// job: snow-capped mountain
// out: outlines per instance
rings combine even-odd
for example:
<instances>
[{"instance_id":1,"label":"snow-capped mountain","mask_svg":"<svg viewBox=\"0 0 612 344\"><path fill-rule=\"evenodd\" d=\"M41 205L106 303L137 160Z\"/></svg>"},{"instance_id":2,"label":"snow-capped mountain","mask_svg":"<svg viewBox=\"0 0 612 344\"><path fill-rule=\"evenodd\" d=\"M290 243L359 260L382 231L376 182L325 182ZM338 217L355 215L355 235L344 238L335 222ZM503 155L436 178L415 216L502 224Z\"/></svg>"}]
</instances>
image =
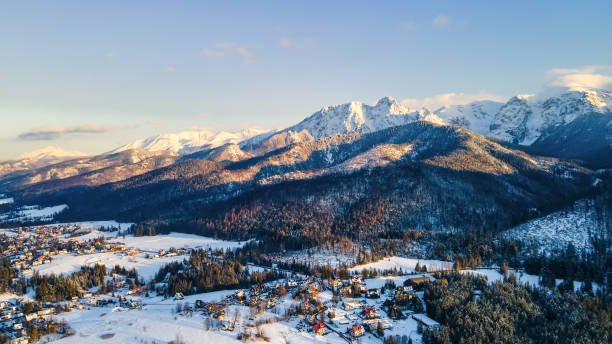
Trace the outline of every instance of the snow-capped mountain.
<instances>
[{"instance_id":1,"label":"snow-capped mountain","mask_svg":"<svg viewBox=\"0 0 612 344\"><path fill-rule=\"evenodd\" d=\"M587 165L594 168L604 168L612 166L612 91L588 88L573 88L560 91L558 89L535 95L518 95L511 98L505 103L486 101L479 101L464 105L444 107L434 112L447 123L463 126L478 133L528 147L530 152L541 155L582 160Z\"/></svg>"},{"instance_id":2,"label":"snow-capped mountain","mask_svg":"<svg viewBox=\"0 0 612 344\"><path fill-rule=\"evenodd\" d=\"M432 122L439 123L443 122L436 115L425 109L421 110L412 110L405 107L390 97L384 97L372 106L356 101L340 105L332 106L327 106L315 113L296 125L285 130L299 132L306 130L316 139L333 135L357 132L358 133L368 133L391 127L406 124L418 120L426 120Z\"/></svg>"},{"instance_id":3,"label":"snow-capped mountain","mask_svg":"<svg viewBox=\"0 0 612 344\"><path fill-rule=\"evenodd\" d=\"M464 105L444 107L434 112L447 123L460 125L481 134L498 138L502 140L523 145L530 145L554 128L568 124L581 116L593 113L605 114L612 113L612 92L598 89L573 89L550 95L518 95L511 98L505 103L486 101L479 101Z\"/></svg>"},{"instance_id":4,"label":"snow-capped mountain","mask_svg":"<svg viewBox=\"0 0 612 344\"><path fill-rule=\"evenodd\" d=\"M131 149L141 149L149 151L167 151L180 154L188 154L199 150L221 146L228 143L237 143L254 136L267 132L269 130L250 128L234 132L220 131L212 131L207 129L191 130L175 133L162 134L150 137L143 140L138 140L124 145L110 152L112 153L119 152Z\"/></svg>"},{"instance_id":5,"label":"snow-capped mountain","mask_svg":"<svg viewBox=\"0 0 612 344\"><path fill-rule=\"evenodd\" d=\"M337 105L324 107L299 123L286 129L252 138L241 143L242 148L260 153L266 152L294 143L314 140L339 134L362 133L369 133L395 126L404 125L419 120L423 120L440 124L444 123L437 115L426 109L414 110L405 107L390 97L383 97L374 105L369 105L358 101Z\"/></svg>"},{"instance_id":6,"label":"snow-capped mountain","mask_svg":"<svg viewBox=\"0 0 612 344\"><path fill-rule=\"evenodd\" d=\"M22 154L17 157L16 160L28 160L32 161L46 159L52 159L57 160L61 159L78 157L87 156L88 154L77 151L67 151L55 146L49 146Z\"/></svg>"},{"instance_id":7,"label":"snow-capped mountain","mask_svg":"<svg viewBox=\"0 0 612 344\"><path fill-rule=\"evenodd\" d=\"M594 89L584 89L582 90L572 90L548 97L536 95L518 96L512 98L500 108L490 125L490 135L508 141L524 145L530 145L543 135L546 131L561 125L565 125L570 123L580 116L592 113L612 113L612 95L610 91Z\"/></svg>"},{"instance_id":8,"label":"snow-capped mountain","mask_svg":"<svg viewBox=\"0 0 612 344\"><path fill-rule=\"evenodd\" d=\"M13 160L0 162L0 176L6 175L17 172L38 168L43 166L57 163L75 158L87 156L88 154L77 151L67 151L57 147L51 146L46 147L22 154L17 157Z\"/></svg>"},{"instance_id":9,"label":"snow-capped mountain","mask_svg":"<svg viewBox=\"0 0 612 344\"><path fill-rule=\"evenodd\" d=\"M598 89L568 89L554 93L534 95L518 95L511 98L505 103L488 100L477 101L461 105L448 105L434 111L424 108L417 110L407 108L390 97L383 97L374 106L355 101L339 105L324 107L299 123L283 130L265 133L239 143L240 148L255 155L260 155L291 144L310 141L339 134L368 133L421 120L442 124L452 124L461 126L480 134L497 138L508 142L528 146L544 138L577 119L590 114L612 114L612 92ZM612 143L612 131L606 131L603 136L604 140L597 140L601 144ZM580 137L588 135L589 128L571 134ZM580 158L580 154L562 157ZM578 128L588 128L588 125L582 124ZM558 150L562 147L551 147ZM552 151L548 146L547 152Z\"/></svg>"},{"instance_id":10,"label":"snow-capped mountain","mask_svg":"<svg viewBox=\"0 0 612 344\"><path fill-rule=\"evenodd\" d=\"M448 124L453 124L461 126L478 133L482 134L486 134L490 132L489 127L495 116L499 111L503 104L504 103L488 100L484 100L480 101L475 101L467 104L459 105L450 105L442 107L433 112Z\"/></svg>"}]
</instances>

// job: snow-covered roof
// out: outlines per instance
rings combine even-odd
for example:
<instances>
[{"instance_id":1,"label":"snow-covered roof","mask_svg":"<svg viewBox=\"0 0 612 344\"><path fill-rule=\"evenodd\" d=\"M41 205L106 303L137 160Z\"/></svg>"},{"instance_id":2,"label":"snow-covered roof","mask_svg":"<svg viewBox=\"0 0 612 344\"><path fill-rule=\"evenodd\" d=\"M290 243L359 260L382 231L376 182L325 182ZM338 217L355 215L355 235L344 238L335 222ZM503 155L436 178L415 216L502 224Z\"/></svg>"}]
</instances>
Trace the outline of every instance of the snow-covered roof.
<instances>
[{"instance_id":1,"label":"snow-covered roof","mask_svg":"<svg viewBox=\"0 0 612 344\"><path fill-rule=\"evenodd\" d=\"M427 326L431 327L435 326L439 326L440 324L436 321L428 317L427 315L423 314L413 314L412 317L416 320L420 322L421 322Z\"/></svg>"}]
</instances>

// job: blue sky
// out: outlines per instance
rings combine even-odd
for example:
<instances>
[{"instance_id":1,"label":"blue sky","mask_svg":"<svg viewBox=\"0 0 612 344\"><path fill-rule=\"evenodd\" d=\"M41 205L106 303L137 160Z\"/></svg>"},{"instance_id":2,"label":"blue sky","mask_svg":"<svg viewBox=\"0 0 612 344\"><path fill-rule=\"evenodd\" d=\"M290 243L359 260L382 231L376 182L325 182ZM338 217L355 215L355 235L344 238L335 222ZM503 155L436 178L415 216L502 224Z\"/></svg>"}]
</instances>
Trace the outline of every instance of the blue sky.
<instances>
[{"instance_id":1,"label":"blue sky","mask_svg":"<svg viewBox=\"0 0 612 344\"><path fill-rule=\"evenodd\" d=\"M247 126L280 127L295 123L323 106L354 100L373 102L386 94L412 105L436 103L436 95L454 93L453 102L483 98L504 99L515 94L538 92L558 75L550 70L562 69L609 76L612 53L612 1L525 1L407 2L338 1L230 2L105 1L101 2L61 1L20 1L0 4L0 159L8 159L23 152L50 145L93 153L109 150L125 142L158 133L180 131L193 126L232 129ZM54 135L33 138L29 133L46 129Z\"/></svg>"}]
</instances>

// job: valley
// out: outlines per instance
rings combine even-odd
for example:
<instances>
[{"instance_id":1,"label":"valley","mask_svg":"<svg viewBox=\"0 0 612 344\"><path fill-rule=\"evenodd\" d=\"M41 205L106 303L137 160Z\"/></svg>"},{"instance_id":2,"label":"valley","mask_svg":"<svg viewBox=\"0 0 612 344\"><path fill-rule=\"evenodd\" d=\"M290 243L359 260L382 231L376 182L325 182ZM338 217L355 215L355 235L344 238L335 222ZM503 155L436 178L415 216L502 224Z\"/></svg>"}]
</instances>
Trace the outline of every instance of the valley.
<instances>
[{"instance_id":1,"label":"valley","mask_svg":"<svg viewBox=\"0 0 612 344\"><path fill-rule=\"evenodd\" d=\"M48 150L15 163L0 178L0 247L4 253L0 273L3 339L15 342L118 342L167 343L269 341L275 343L436 343L465 341L470 331L488 331L494 342L535 342L564 325L580 333L579 321L568 324L558 315L579 318L607 312L610 283L612 183L604 153L608 148L609 92L589 90L563 93L545 100L536 96L516 96L506 103L478 102L431 111L410 109L387 96L371 106L360 102L325 107L299 123L284 129L231 132L191 131L161 135L129 143L101 155L77 157ZM504 326L492 325L488 318L465 327L466 311L472 319L483 314L503 318ZM608 329L591 320L588 331L603 336ZM511 313L497 312L501 304L526 309ZM514 126L516 120L529 124L521 129Z\"/></svg>"}]
</instances>

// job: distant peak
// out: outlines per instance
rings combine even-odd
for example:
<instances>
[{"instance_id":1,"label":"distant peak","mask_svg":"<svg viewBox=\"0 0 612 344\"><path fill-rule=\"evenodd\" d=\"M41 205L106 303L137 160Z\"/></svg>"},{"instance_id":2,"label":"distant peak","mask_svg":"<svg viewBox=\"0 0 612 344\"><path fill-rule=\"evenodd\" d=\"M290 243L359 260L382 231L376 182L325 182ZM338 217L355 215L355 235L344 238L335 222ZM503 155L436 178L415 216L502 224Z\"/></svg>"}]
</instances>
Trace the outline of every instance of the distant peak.
<instances>
[{"instance_id":1,"label":"distant peak","mask_svg":"<svg viewBox=\"0 0 612 344\"><path fill-rule=\"evenodd\" d=\"M130 149L140 149L148 151L166 151L181 154L188 154L202 149L219 147L227 143L237 143L257 135L267 132L269 130L256 128L247 128L237 131L214 131L208 128L200 128L194 127L189 130L176 133L167 133L149 137L143 140L139 140L126 144L110 152L114 153L124 151Z\"/></svg>"},{"instance_id":2,"label":"distant peak","mask_svg":"<svg viewBox=\"0 0 612 344\"><path fill-rule=\"evenodd\" d=\"M18 160L27 159L37 160L51 158L63 158L68 157L87 156L88 154L78 151L67 151L55 146L47 146L42 148L29 152L21 154L17 158Z\"/></svg>"}]
</instances>

